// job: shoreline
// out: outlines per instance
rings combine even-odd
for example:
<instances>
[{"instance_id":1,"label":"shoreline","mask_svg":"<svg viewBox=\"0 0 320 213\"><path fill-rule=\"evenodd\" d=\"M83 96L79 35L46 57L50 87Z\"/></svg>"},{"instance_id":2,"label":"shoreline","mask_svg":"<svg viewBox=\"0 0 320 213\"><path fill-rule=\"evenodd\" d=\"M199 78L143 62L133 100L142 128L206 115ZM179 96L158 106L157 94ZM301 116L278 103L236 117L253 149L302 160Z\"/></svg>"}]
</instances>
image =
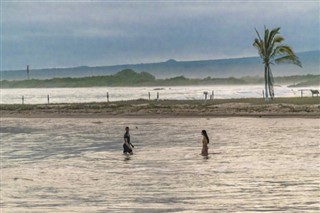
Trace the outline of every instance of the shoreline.
<instances>
[{"instance_id":1,"label":"shoreline","mask_svg":"<svg viewBox=\"0 0 320 213\"><path fill-rule=\"evenodd\" d=\"M162 100L158 101L138 100L111 102L75 103L51 104L34 104L30 105L26 104L0 104L0 114L1 118L91 118L162 118L191 117L282 117L292 117L315 118L320 118L320 97L313 98L278 98L267 103L264 100L256 98L240 99L228 99L206 100Z\"/></svg>"},{"instance_id":2,"label":"shoreline","mask_svg":"<svg viewBox=\"0 0 320 213\"><path fill-rule=\"evenodd\" d=\"M179 118L226 118L230 117L247 118L299 118L316 119L320 119L320 114L281 114L277 113L273 114L216 114L194 115L196 114L190 115L184 115L171 114L159 115L136 115L138 114L132 115L133 114L112 115L98 114L100 115L92 114L53 114L46 113L48 114L20 114L16 115L8 114L1 114L0 118L24 118L28 119L47 118L61 118L84 119L88 118L95 119L99 119L97 118L106 119L120 118L133 119L156 119Z\"/></svg>"}]
</instances>

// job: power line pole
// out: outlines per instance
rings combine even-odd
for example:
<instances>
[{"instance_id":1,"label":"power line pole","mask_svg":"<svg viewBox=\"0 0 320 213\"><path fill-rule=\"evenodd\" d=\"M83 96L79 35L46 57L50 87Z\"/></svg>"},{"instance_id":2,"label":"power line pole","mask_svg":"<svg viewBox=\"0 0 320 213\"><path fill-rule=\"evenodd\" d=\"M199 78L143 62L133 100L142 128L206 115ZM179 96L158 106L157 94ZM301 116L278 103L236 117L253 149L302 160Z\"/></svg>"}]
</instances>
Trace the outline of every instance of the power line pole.
<instances>
[{"instance_id":1,"label":"power line pole","mask_svg":"<svg viewBox=\"0 0 320 213\"><path fill-rule=\"evenodd\" d=\"M30 80L29 71L29 65L27 65L27 80Z\"/></svg>"}]
</instances>

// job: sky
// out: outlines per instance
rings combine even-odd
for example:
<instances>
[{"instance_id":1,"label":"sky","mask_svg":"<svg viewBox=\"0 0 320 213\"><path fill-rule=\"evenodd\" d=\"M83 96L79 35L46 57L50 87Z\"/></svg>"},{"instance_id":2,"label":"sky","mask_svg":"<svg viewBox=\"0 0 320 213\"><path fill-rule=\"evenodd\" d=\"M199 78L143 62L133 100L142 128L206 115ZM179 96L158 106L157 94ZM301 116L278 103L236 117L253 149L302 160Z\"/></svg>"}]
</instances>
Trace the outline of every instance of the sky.
<instances>
[{"instance_id":1,"label":"sky","mask_svg":"<svg viewBox=\"0 0 320 213\"><path fill-rule=\"evenodd\" d=\"M270 28L281 27L280 33L285 37L285 43L290 45L296 52L315 50L320 50L320 3L316 1L172 1L79 1L66 0L62 1L44 0L40 1L14 0L1 0L1 70L10 70L25 69L28 64L33 69L59 67L96 66L160 62L172 59L180 61L193 60L200 60L258 56L257 50L252 46L253 41L256 36L255 28L262 33L264 26Z\"/></svg>"}]
</instances>

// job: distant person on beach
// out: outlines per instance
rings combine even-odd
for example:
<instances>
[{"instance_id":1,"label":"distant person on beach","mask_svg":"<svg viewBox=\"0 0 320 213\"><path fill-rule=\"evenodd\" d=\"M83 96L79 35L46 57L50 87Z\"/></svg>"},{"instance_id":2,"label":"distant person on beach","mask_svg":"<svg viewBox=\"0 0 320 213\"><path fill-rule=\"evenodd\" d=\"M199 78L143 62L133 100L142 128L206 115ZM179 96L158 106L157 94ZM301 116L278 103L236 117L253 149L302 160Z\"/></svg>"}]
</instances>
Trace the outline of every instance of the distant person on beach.
<instances>
[{"instance_id":1,"label":"distant person on beach","mask_svg":"<svg viewBox=\"0 0 320 213\"><path fill-rule=\"evenodd\" d=\"M132 148L134 148L134 146L130 141L129 127L126 127L125 130L126 131L124 135L123 151L124 154L129 153L129 154L133 154L133 152Z\"/></svg>"},{"instance_id":2,"label":"distant person on beach","mask_svg":"<svg viewBox=\"0 0 320 213\"><path fill-rule=\"evenodd\" d=\"M207 134L206 130L202 130L202 137L203 135L202 142L202 148L201 155L206 156L208 156L208 150L209 138Z\"/></svg>"}]
</instances>

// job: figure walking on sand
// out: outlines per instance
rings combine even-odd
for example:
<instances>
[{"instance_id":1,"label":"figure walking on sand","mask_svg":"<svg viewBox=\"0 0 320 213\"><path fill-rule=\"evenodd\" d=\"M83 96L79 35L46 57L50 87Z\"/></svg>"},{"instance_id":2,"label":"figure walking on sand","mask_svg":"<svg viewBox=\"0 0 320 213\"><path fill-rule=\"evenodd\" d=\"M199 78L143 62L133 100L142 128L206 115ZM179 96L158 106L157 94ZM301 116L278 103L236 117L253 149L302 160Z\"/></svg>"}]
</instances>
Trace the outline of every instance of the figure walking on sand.
<instances>
[{"instance_id":1,"label":"figure walking on sand","mask_svg":"<svg viewBox=\"0 0 320 213\"><path fill-rule=\"evenodd\" d=\"M129 154L133 154L133 152L132 148L134 148L134 146L130 141L129 127L126 127L125 130L126 131L124 135L123 151L124 154L129 153Z\"/></svg>"},{"instance_id":2,"label":"figure walking on sand","mask_svg":"<svg viewBox=\"0 0 320 213\"><path fill-rule=\"evenodd\" d=\"M208 156L208 150L209 138L207 134L206 130L202 130L202 137L203 135L202 142L202 148L201 155L206 156Z\"/></svg>"}]
</instances>

